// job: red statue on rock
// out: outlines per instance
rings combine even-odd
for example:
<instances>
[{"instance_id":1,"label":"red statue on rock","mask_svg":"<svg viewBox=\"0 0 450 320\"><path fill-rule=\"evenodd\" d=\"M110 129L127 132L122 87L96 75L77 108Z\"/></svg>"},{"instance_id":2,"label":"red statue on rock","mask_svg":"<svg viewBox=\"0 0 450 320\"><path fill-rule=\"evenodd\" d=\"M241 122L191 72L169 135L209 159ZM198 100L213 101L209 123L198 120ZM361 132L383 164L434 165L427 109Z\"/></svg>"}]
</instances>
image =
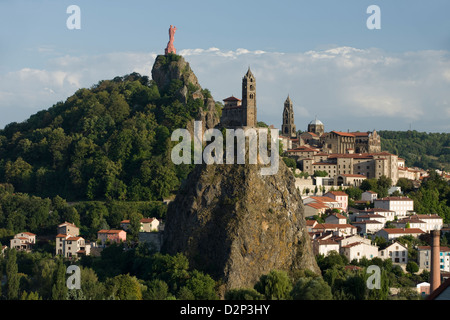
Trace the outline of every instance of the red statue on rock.
<instances>
[{"instance_id":1,"label":"red statue on rock","mask_svg":"<svg viewBox=\"0 0 450 320\"><path fill-rule=\"evenodd\" d=\"M170 25L169 32L169 41L165 50L165 55L169 54L167 53L172 53L176 54L176 50L173 44L174 40L174 36L177 29L175 26Z\"/></svg>"}]
</instances>

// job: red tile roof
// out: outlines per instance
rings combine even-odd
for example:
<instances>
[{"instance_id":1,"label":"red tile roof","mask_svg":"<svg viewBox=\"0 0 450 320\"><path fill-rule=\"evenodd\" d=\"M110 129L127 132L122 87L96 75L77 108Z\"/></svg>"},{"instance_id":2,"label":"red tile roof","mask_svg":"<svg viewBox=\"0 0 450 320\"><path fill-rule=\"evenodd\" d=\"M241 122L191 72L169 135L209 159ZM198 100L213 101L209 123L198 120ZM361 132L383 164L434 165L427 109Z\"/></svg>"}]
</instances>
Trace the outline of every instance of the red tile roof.
<instances>
[{"instance_id":1,"label":"red tile roof","mask_svg":"<svg viewBox=\"0 0 450 320\"><path fill-rule=\"evenodd\" d=\"M315 209L327 209L328 207L321 202L312 202L305 205L308 206L309 206Z\"/></svg>"},{"instance_id":2,"label":"red tile roof","mask_svg":"<svg viewBox=\"0 0 450 320\"><path fill-rule=\"evenodd\" d=\"M334 131L331 132L334 133L340 136L354 137L354 135L350 133L346 132Z\"/></svg>"},{"instance_id":3,"label":"red tile roof","mask_svg":"<svg viewBox=\"0 0 450 320\"><path fill-rule=\"evenodd\" d=\"M233 96L231 96L225 99L222 100L224 101L241 101L241 100Z\"/></svg>"},{"instance_id":4,"label":"red tile roof","mask_svg":"<svg viewBox=\"0 0 450 320\"><path fill-rule=\"evenodd\" d=\"M352 229L357 228L349 224L340 224L322 223L324 224L319 224L314 227L313 229L332 229L339 228L337 229L346 228L352 228Z\"/></svg>"},{"instance_id":5,"label":"red tile roof","mask_svg":"<svg viewBox=\"0 0 450 320\"><path fill-rule=\"evenodd\" d=\"M386 233L391 234L409 234L416 233L418 234L425 233L424 231L418 228L385 228L381 230L384 230Z\"/></svg>"},{"instance_id":6,"label":"red tile roof","mask_svg":"<svg viewBox=\"0 0 450 320\"><path fill-rule=\"evenodd\" d=\"M348 194L342 191L329 191L325 194L331 193L329 194L332 194L336 196L347 196L348 198Z\"/></svg>"}]
</instances>

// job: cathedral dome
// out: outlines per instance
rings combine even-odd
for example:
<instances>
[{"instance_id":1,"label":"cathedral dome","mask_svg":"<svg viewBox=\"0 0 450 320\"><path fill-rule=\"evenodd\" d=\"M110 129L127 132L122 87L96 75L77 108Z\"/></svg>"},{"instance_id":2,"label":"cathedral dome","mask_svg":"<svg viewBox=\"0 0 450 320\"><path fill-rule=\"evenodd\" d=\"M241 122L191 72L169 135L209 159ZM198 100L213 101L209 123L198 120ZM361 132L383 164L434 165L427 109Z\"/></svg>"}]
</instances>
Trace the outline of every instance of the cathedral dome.
<instances>
[{"instance_id":1,"label":"cathedral dome","mask_svg":"<svg viewBox=\"0 0 450 320\"><path fill-rule=\"evenodd\" d=\"M313 119L310 123L310 125L323 125L323 124L320 120L316 119L314 121Z\"/></svg>"}]
</instances>

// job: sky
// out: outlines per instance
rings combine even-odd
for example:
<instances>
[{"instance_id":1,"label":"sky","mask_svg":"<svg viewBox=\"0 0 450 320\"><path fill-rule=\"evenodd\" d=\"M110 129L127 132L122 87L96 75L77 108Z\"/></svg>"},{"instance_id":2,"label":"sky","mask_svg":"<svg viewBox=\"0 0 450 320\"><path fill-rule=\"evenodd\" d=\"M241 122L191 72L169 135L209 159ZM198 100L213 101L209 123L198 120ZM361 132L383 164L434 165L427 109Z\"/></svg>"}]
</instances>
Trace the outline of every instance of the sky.
<instances>
[{"instance_id":1,"label":"sky","mask_svg":"<svg viewBox=\"0 0 450 320\"><path fill-rule=\"evenodd\" d=\"M170 1L112 0L67 1L63 0L0 0L0 129L11 122L21 122L40 110L47 109L59 101L64 101L79 88L88 88L102 80L137 72L151 77L151 69L156 55L163 54L168 41L169 25L177 26L174 44L177 50L190 64L202 87L210 90L215 100L220 101L232 95L241 98L241 81L249 66L256 78L258 120L281 127L283 105L288 94L293 102L296 129L306 130L307 124L316 117L324 123L326 131L413 130L429 132L450 132L450 0L370 0L316 0L312 1L266 0L174 0ZM366 11L371 4L380 7L380 29L369 29L366 22L374 13ZM80 8L80 29L69 29L66 22L73 14L66 9L73 4Z\"/></svg>"}]
</instances>

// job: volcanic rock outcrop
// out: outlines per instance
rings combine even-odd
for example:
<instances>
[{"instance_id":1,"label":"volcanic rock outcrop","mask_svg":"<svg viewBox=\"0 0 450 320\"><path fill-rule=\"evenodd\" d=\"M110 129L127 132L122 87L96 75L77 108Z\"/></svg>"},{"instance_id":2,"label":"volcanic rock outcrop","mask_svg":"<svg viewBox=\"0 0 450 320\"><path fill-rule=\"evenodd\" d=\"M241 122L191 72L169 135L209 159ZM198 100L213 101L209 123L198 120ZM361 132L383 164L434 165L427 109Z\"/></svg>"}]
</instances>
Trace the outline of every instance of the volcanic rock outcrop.
<instances>
[{"instance_id":1,"label":"volcanic rock outcrop","mask_svg":"<svg viewBox=\"0 0 450 320\"><path fill-rule=\"evenodd\" d=\"M179 191L174 201L169 204L164 237L163 252L171 254L181 252L188 257L191 267L204 271L216 279L223 281L226 290L234 288L253 287L260 277L274 269L290 271L308 269L320 275L320 271L315 261L303 213L304 209L299 191L295 186L293 175L281 160L278 173L274 175L260 176L260 165L217 164L211 165L197 165Z\"/></svg>"}]
</instances>

